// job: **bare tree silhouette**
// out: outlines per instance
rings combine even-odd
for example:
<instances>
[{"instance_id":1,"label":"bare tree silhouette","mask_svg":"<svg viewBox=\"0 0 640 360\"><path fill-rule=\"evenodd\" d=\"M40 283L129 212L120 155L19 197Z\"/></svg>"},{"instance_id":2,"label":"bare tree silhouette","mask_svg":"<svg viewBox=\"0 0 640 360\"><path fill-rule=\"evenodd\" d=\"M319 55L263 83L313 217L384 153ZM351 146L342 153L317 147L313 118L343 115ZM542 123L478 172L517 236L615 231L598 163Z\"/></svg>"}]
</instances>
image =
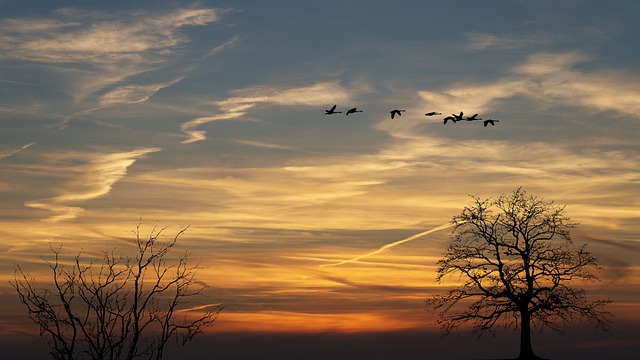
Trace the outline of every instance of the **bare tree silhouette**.
<instances>
[{"instance_id":1,"label":"bare tree silhouette","mask_svg":"<svg viewBox=\"0 0 640 360\"><path fill-rule=\"evenodd\" d=\"M79 253L68 266L61 257L61 246L57 248L50 247L54 257L53 261L47 261L53 277L51 287L41 286L18 265L12 283L21 301L27 307L29 318L40 326L40 335L48 340L51 354L54 359L64 360L81 359L161 359L166 343L174 336L178 345L185 345L215 321L223 306L218 304L200 306L201 312L190 312L185 306L202 295L206 286L194 279L198 266L187 265L188 254L179 255L173 264L169 256L178 239L188 228L184 228L167 241L159 240L165 229L153 228L148 237L141 237L139 223L134 232L136 249L133 255L116 256L113 249L104 251L101 264L85 263Z\"/></svg>"},{"instance_id":2,"label":"bare tree silhouette","mask_svg":"<svg viewBox=\"0 0 640 360\"><path fill-rule=\"evenodd\" d=\"M603 309L611 300L588 300L583 289L574 288L575 282L598 280L591 270L597 267L596 258L586 250L586 245L578 248L573 245L569 230L577 224L563 214L564 206L558 206L533 196L528 196L521 187L511 194L485 199L474 197L472 202L453 218L454 230L451 242L442 259L438 261L437 283L449 276L457 276L465 282L444 294L433 296L426 301L427 309L437 310L445 336L464 323L471 322L479 337L485 332L494 333L494 328L501 325L520 329L520 353L518 359L541 359L534 354L531 342L531 326L544 326L560 332L570 322L578 318L583 318L596 324L596 328L607 330L611 320L611 314Z\"/></svg>"}]
</instances>

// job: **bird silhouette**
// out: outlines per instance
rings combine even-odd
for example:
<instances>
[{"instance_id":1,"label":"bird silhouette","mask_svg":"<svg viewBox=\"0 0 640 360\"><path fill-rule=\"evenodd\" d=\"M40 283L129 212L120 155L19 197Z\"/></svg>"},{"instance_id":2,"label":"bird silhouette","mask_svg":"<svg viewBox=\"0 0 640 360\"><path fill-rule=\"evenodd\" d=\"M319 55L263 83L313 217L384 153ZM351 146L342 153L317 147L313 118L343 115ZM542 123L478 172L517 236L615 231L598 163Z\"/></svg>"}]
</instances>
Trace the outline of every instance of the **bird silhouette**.
<instances>
[{"instance_id":1,"label":"bird silhouette","mask_svg":"<svg viewBox=\"0 0 640 360\"><path fill-rule=\"evenodd\" d=\"M488 124L492 124L490 125L495 126L495 122L499 122L499 120L493 119L486 119L488 120L484 120L483 123L484 127L487 127Z\"/></svg>"},{"instance_id":2,"label":"bird silhouette","mask_svg":"<svg viewBox=\"0 0 640 360\"><path fill-rule=\"evenodd\" d=\"M353 107L355 108L352 108L348 110L347 109L346 115L348 116L350 114L358 112L364 112L361 110L357 110L357 107Z\"/></svg>"},{"instance_id":3,"label":"bird silhouette","mask_svg":"<svg viewBox=\"0 0 640 360\"><path fill-rule=\"evenodd\" d=\"M450 120L454 122L455 123L457 121L454 116L448 116L443 119L445 125L449 120Z\"/></svg>"},{"instance_id":4,"label":"bird silhouette","mask_svg":"<svg viewBox=\"0 0 640 360\"><path fill-rule=\"evenodd\" d=\"M471 116L467 116L466 119L467 121L482 120L482 118L477 118L478 114L475 114Z\"/></svg>"},{"instance_id":5,"label":"bird silhouette","mask_svg":"<svg viewBox=\"0 0 640 360\"><path fill-rule=\"evenodd\" d=\"M424 115L427 116L441 115L441 113L439 112L432 111L434 112L429 112Z\"/></svg>"},{"instance_id":6,"label":"bird silhouette","mask_svg":"<svg viewBox=\"0 0 640 360\"><path fill-rule=\"evenodd\" d=\"M334 105L331 109L327 110L325 110L325 115L330 115L338 113L341 113L341 111L335 111L335 110L337 106L338 105Z\"/></svg>"},{"instance_id":7,"label":"bird silhouette","mask_svg":"<svg viewBox=\"0 0 640 360\"><path fill-rule=\"evenodd\" d=\"M458 114L460 115L452 114L455 119L453 120L456 121L460 121L464 120L463 117L463 113L462 111Z\"/></svg>"},{"instance_id":8,"label":"bird silhouette","mask_svg":"<svg viewBox=\"0 0 640 360\"><path fill-rule=\"evenodd\" d=\"M395 115L401 116L402 115L401 112L407 111L405 110L400 110L396 109L391 111L390 110L391 118L392 119L394 119Z\"/></svg>"}]
</instances>

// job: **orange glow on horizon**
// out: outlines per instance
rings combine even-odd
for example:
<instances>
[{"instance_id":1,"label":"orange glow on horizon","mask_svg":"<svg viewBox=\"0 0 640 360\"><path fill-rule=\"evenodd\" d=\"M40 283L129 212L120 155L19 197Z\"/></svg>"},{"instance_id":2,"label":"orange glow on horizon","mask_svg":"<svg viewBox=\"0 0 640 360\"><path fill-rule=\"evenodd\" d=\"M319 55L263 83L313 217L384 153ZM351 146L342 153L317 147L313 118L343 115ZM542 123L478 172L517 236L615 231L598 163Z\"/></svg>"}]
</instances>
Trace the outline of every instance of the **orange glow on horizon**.
<instances>
[{"instance_id":1,"label":"orange glow on horizon","mask_svg":"<svg viewBox=\"0 0 640 360\"><path fill-rule=\"evenodd\" d=\"M258 312L223 312L214 325L208 332L254 332L277 333L300 332L312 333L321 332L339 332L344 333L367 332L381 332L435 327L434 323L428 318L426 312L412 311L357 312L326 314L278 311L260 311Z\"/></svg>"}]
</instances>

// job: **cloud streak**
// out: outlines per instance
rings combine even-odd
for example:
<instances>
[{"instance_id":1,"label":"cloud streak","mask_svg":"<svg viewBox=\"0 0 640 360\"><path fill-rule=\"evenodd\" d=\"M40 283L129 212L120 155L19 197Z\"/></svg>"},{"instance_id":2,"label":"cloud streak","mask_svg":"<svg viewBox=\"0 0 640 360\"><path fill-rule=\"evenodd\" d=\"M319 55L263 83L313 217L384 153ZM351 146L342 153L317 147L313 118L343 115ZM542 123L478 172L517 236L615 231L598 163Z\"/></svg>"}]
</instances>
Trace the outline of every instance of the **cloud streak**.
<instances>
[{"instance_id":1,"label":"cloud streak","mask_svg":"<svg viewBox=\"0 0 640 360\"><path fill-rule=\"evenodd\" d=\"M179 9L162 14L143 12L115 13L111 14L67 8L58 10L53 19L31 18L0 19L0 45L5 50L0 57L7 59L24 60L47 63L86 63L109 69L117 64L134 62L139 63L153 63L165 57L164 52L185 42L186 38L179 33L180 29L187 26L201 26L219 20L219 12L213 9L196 8L190 9Z\"/></svg>"},{"instance_id":2,"label":"cloud streak","mask_svg":"<svg viewBox=\"0 0 640 360\"><path fill-rule=\"evenodd\" d=\"M365 258L382 253L382 252L391 248L407 242L412 241L419 238L437 231L443 230L454 226L454 224L447 223L436 227L394 242L386 244L373 251L345 260L330 264L322 264L318 266L323 267L338 266L351 263L355 263Z\"/></svg>"},{"instance_id":3,"label":"cloud streak","mask_svg":"<svg viewBox=\"0 0 640 360\"><path fill-rule=\"evenodd\" d=\"M395 293L393 294L404 293L414 294L416 293L421 294L425 292L425 287L416 287L396 285L391 285L373 284L356 282L343 277L330 275L315 271L316 272L311 272L313 276L325 280L360 289L371 290L377 292L381 291Z\"/></svg>"},{"instance_id":4,"label":"cloud streak","mask_svg":"<svg viewBox=\"0 0 640 360\"><path fill-rule=\"evenodd\" d=\"M75 111L70 115L64 116L59 128L65 128L71 120L110 106L145 102L158 91L181 81L183 76L169 82L144 85L139 84L119 85L137 75L157 70L176 58L191 39L184 32L185 28L206 25L219 21L226 11L221 9L189 7L158 11L126 11L114 12L88 11L72 8L59 9L47 17L28 17L0 19L0 58L9 64L30 62L57 80L56 88L70 94L76 107L80 105L83 110ZM238 40L234 38L226 43L213 49L201 59L214 55L234 44Z\"/></svg>"},{"instance_id":5,"label":"cloud streak","mask_svg":"<svg viewBox=\"0 0 640 360\"><path fill-rule=\"evenodd\" d=\"M117 105L141 103L146 101L159 91L164 88L171 86L181 81L185 77L180 77L171 81L163 83L148 85L132 85L119 87L101 96L99 101L101 106L105 107Z\"/></svg>"},{"instance_id":6,"label":"cloud streak","mask_svg":"<svg viewBox=\"0 0 640 360\"><path fill-rule=\"evenodd\" d=\"M488 50L497 51L529 49L535 46L547 46L556 42L560 39L559 37L555 38L538 34L526 36L519 36L513 35L507 36L503 35L499 36L494 34L483 32L468 32L464 34L468 41L467 48L471 50Z\"/></svg>"},{"instance_id":7,"label":"cloud streak","mask_svg":"<svg viewBox=\"0 0 640 360\"><path fill-rule=\"evenodd\" d=\"M248 140L236 140L236 144L237 143L253 147L268 149L283 150L296 151L295 149L289 146L287 146L275 144L265 142Z\"/></svg>"},{"instance_id":8,"label":"cloud streak","mask_svg":"<svg viewBox=\"0 0 640 360\"><path fill-rule=\"evenodd\" d=\"M0 152L0 159L7 158L16 154L36 144L36 142L31 142L31 143L24 145L18 149L6 151L4 152Z\"/></svg>"},{"instance_id":9,"label":"cloud streak","mask_svg":"<svg viewBox=\"0 0 640 360\"><path fill-rule=\"evenodd\" d=\"M206 139L206 131L193 129L208 123L216 121L241 119L247 115L250 109L262 104L267 104L290 107L300 106L305 107L315 107L340 102L350 102L356 94L372 91L367 85L359 84L349 87L343 86L336 82L320 82L305 86L295 87L257 86L232 91L232 97L212 103L222 111L214 115L195 118L182 124L181 130L187 138L180 143L189 144Z\"/></svg>"},{"instance_id":10,"label":"cloud streak","mask_svg":"<svg viewBox=\"0 0 640 360\"><path fill-rule=\"evenodd\" d=\"M85 210L76 205L94 199L105 196L112 190L113 186L125 176L129 167L133 165L136 161L148 154L160 151L160 148L144 148L125 152L102 154L94 154L86 155L82 154L62 155L62 160L87 161L83 164L59 169L65 173L71 172L72 179L64 183L58 190L59 194L54 197L26 202L24 206L51 211L55 214L43 220L49 222L57 222L75 218Z\"/></svg>"},{"instance_id":11,"label":"cloud streak","mask_svg":"<svg viewBox=\"0 0 640 360\"><path fill-rule=\"evenodd\" d=\"M474 109L480 112L495 108L499 101L521 95L542 101L574 106L583 106L600 111L612 110L638 118L640 114L640 86L637 79L625 73L605 70L588 73L575 70L576 65L590 61L590 57L582 53L573 51L562 53L537 53L530 56L525 62L512 68L512 74L494 82L482 84L465 84L442 91L422 91L418 93L430 106L447 109Z\"/></svg>"}]
</instances>

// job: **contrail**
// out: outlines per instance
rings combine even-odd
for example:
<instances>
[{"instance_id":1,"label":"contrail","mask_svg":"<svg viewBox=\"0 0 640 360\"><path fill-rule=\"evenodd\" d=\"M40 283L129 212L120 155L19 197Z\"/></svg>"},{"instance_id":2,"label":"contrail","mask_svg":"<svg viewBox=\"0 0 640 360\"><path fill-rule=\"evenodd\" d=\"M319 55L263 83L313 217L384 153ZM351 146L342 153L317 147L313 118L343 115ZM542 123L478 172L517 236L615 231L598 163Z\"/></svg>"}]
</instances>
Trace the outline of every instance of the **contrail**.
<instances>
[{"instance_id":1,"label":"contrail","mask_svg":"<svg viewBox=\"0 0 640 360\"><path fill-rule=\"evenodd\" d=\"M16 154L36 144L35 140L34 142L27 144L18 149L9 151L8 152L0 153L0 159L6 158Z\"/></svg>"},{"instance_id":2,"label":"contrail","mask_svg":"<svg viewBox=\"0 0 640 360\"><path fill-rule=\"evenodd\" d=\"M27 86L42 87L41 85L31 83L16 81L7 80L3 79L0 79L0 82L12 84L25 85Z\"/></svg>"},{"instance_id":3,"label":"contrail","mask_svg":"<svg viewBox=\"0 0 640 360\"><path fill-rule=\"evenodd\" d=\"M330 264L325 264L319 265L320 267L335 266L356 262L364 258L378 254L385 250L410 241L414 240L423 236L431 233L449 228L455 225L451 223L447 223L411 236L401 240L396 241L392 243L387 244L375 250L365 254L357 256L351 259L345 260Z\"/></svg>"}]
</instances>

